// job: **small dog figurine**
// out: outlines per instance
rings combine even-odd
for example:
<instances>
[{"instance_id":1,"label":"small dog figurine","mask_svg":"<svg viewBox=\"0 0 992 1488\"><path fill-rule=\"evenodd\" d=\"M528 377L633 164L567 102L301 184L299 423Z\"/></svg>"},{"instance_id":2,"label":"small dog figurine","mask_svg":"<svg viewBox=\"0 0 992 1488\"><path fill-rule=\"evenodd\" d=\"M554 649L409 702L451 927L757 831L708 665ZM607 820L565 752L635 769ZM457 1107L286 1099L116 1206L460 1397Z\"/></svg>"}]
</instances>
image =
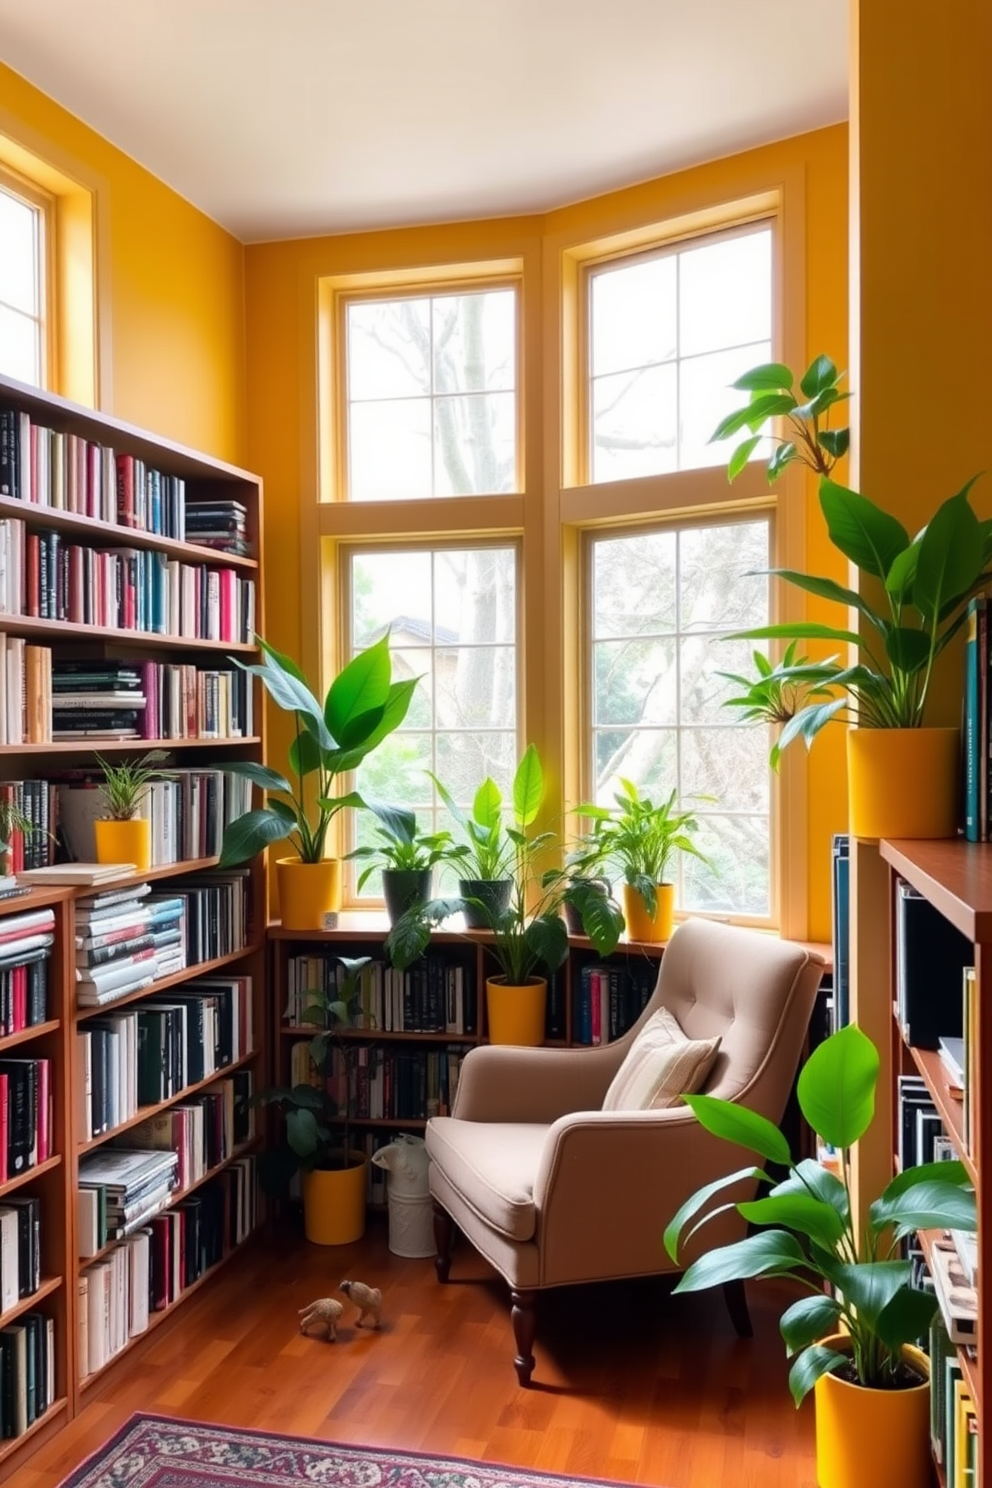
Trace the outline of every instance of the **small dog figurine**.
<instances>
[{"instance_id":1,"label":"small dog figurine","mask_svg":"<svg viewBox=\"0 0 992 1488\"><path fill-rule=\"evenodd\" d=\"M344 1310L344 1305L333 1298L327 1297L314 1300L299 1312L300 1322L299 1331L306 1335L310 1327L315 1325L322 1328L326 1341L336 1341L336 1327Z\"/></svg>"},{"instance_id":2,"label":"small dog figurine","mask_svg":"<svg viewBox=\"0 0 992 1488\"><path fill-rule=\"evenodd\" d=\"M370 1326L374 1329L379 1328L382 1296L380 1289L371 1287L362 1282L346 1280L341 1281L339 1290L347 1296L359 1311L356 1327L362 1327L367 1317L371 1320Z\"/></svg>"}]
</instances>

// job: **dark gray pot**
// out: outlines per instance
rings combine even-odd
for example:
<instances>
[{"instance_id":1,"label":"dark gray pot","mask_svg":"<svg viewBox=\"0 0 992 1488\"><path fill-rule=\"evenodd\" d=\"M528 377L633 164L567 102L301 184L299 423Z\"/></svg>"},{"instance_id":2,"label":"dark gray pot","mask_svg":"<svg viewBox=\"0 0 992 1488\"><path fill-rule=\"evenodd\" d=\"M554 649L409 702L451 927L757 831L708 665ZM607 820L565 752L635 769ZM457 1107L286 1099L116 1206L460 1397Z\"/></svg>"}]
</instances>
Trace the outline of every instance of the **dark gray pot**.
<instances>
[{"instance_id":1,"label":"dark gray pot","mask_svg":"<svg viewBox=\"0 0 992 1488\"><path fill-rule=\"evenodd\" d=\"M570 935L580 937L586 934L577 908L566 899L563 903L563 908L566 924ZM605 899L610 891L610 884L605 879L587 879L581 880L587 883Z\"/></svg>"},{"instance_id":2,"label":"dark gray pot","mask_svg":"<svg viewBox=\"0 0 992 1488\"><path fill-rule=\"evenodd\" d=\"M395 924L405 911L415 905L422 905L429 902L431 895L432 869L410 870L382 869L383 896L391 926Z\"/></svg>"},{"instance_id":3,"label":"dark gray pot","mask_svg":"<svg viewBox=\"0 0 992 1488\"><path fill-rule=\"evenodd\" d=\"M498 916L505 913L509 907L513 885L512 880L467 880L459 880L459 892L463 897L479 900L486 907L485 911L472 904L467 904L465 908L466 927L472 929L490 929Z\"/></svg>"}]
</instances>

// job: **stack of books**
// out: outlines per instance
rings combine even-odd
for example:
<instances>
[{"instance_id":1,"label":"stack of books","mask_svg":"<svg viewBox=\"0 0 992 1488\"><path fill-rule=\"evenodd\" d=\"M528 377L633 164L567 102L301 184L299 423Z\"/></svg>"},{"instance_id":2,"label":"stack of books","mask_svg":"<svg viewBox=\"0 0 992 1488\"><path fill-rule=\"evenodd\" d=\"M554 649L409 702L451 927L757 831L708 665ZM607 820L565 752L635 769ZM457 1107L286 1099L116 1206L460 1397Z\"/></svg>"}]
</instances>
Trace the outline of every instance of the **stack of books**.
<instances>
[{"instance_id":1,"label":"stack of books","mask_svg":"<svg viewBox=\"0 0 992 1488\"><path fill-rule=\"evenodd\" d=\"M185 504L185 534L187 542L242 556L250 555L250 547L247 536L247 508L237 500L187 500Z\"/></svg>"},{"instance_id":2,"label":"stack of books","mask_svg":"<svg viewBox=\"0 0 992 1488\"><path fill-rule=\"evenodd\" d=\"M103 891L76 900L75 923L77 1001L81 1006L102 1007L151 985L155 981L185 967L184 898L153 895L147 882Z\"/></svg>"},{"instance_id":3,"label":"stack of books","mask_svg":"<svg viewBox=\"0 0 992 1488\"><path fill-rule=\"evenodd\" d=\"M52 737L56 740L89 739L124 739L145 737L142 719L146 704L140 669L134 664L110 660L59 661L55 666L52 681Z\"/></svg>"},{"instance_id":4,"label":"stack of books","mask_svg":"<svg viewBox=\"0 0 992 1488\"><path fill-rule=\"evenodd\" d=\"M13 1439L23 1435L49 1408L55 1400L55 1320L42 1313L32 1312L21 1315L15 1324L0 1330L0 1438Z\"/></svg>"},{"instance_id":5,"label":"stack of books","mask_svg":"<svg viewBox=\"0 0 992 1488\"><path fill-rule=\"evenodd\" d=\"M139 1228L168 1204L170 1196L176 1185L178 1160L175 1152L111 1148L105 1146L97 1152L83 1156L79 1163L78 1202L81 1236L92 1231L94 1223L98 1225L104 1243L122 1238Z\"/></svg>"},{"instance_id":6,"label":"stack of books","mask_svg":"<svg viewBox=\"0 0 992 1488\"><path fill-rule=\"evenodd\" d=\"M147 1330L149 1311L150 1230L141 1229L130 1236L104 1259L86 1270L79 1278L77 1316L80 1341L80 1377L85 1378L101 1369L135 1337Z\"/></svg>"},{"instance_id":7,"label":"stack of books","mask_svg":"<svg viewBox=\"0 0 992 1488\"><path fill-rule=\"evenodd\" d=\"M54 940L54 913L51 908L0 917L0 1036L12 1034L46 1021L48 1008L48 962Z\"/></svg>"},{"instance_id":8,"label":"stack of books","mask_svg":"<svg viewBox=\"0 0 992 1488\"><path fill-rule=\"evenodd\" d=\"M0 744L36 744L50 742L52 738L52 654L50 648L27 643L23 638L0 632ZM4 613L19 613L5 607L0 598L0 610ZM5 571L0 566L0 577Z\"/></svg>"}]
</instances>

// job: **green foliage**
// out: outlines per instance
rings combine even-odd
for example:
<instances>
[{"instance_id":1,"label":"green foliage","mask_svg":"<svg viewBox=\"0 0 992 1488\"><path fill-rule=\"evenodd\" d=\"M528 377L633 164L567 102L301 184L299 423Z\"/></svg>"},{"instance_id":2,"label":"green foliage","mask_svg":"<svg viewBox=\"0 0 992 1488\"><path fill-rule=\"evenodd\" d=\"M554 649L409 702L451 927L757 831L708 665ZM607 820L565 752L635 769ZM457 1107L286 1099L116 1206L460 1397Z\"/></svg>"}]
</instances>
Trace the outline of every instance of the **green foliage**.
<instances>
[{"instance_id":1,"label":"green foliage","mask_svg":"<svg viewBox=\"0 0 992 1488\"><path fill-rule=\"evenodd\" d=\"M615 806L607 807L587 802L576 808L577 814L592 821L592 829L584 839L584 847L570 857L570 863L578 872L594 872L600 869L620 871L626 882L638 890L649 912L654 912L656 902L655 887L666 881L666 874L675 855L681 851L706 861L693 842L692 834L698 831L698 821L691 810L675 810L676 792L672 791L666 799L657 803L642 794L633 781L621 778L619 791L614 794Z\"/></svg>"},{"instance_id":2,"label":"green foliage","mask_svg":"<svg viewBox=\"0 0 992 1488\"><path fill-rule=\"evenodd\" d=\"M442 898L408 910L391 930L384 945L392 963L403 970L426 950L432 929L471 904L484 918L493 935L492 953L509 985L523 985L537 970L553 971L565 961L568 947L567 930L559 910L568 895L581 916L585 931L601 956L612 952L623 928L622 914L612 899L590 886L578 887L565 869L538 870L541 859L555 843L554 833L531 831L545 796L543 769L537 748L531 743L519 761L514 778L512 824L504 819L501 795L490 779L477 791L471 819L459 812L438 781L439 792L472 844L468 860L479 866L484 860L477 852L483 837L499 849L492 861L512 882L510 901L505 911L498 911L482 899Z\"/></svg>"},{"instance_id":3,"label":"green foliage","mask_svg":"<svg viewBox=\"0 0 992 1488\"><path fill-rule=\"evenodd\" d=\"M325 855L328 832L335 815L345 807L361 807L365 803L355 791L333 796L335 778L354 769L404 721L417 680L392 683L388 635L352 659L332 682L322 705L313 694L297 664L259 638L264 657L261 664L237 663L250 675L259 677L272 699L294 717L296 732L289 750L289 771L295 783L268 766L246 761L226 766L269 793L268 805L246 812L226 829L220 862L222 868L243 862L274 841L289 839L305 863L320 862Z\"/></svg>"},{"instance_id":4,"label":"green foliage","mask_svg":"<svg viewBox=\"0 0 992 1488\"><path fill-rule=\"evenodd\" d=\"M25 837L35 831L35 825L16 805L13 800L0 800L0 874L9 873L8 857L11 846L11 838L14 832L20 831Z\"/></svg>"},{"instance_id":5,"label":"green foliage","mask_svg":"<svg viewBox=\"0 0 992 1488\"><path fill-rule=\"evenodd\" d=\"M129 758L114 765L97 753L95 757L104 775L101 791L109 819L125 821L134 817L153 781L168 778L170 772L161 770L161 762L167 758L166 751L152 749L137 759Z\"/></svg>"},{"instance_id":6,"label":"green foliage","mask_svg":"<svg viewBox=\"0 0 992 1488\"><path fill-rule=\"evenodd\" d=\"M285 1146L266 1167L267 1185L275 1193L283 1190L296 1170L335 1169L348 1166L354 1057L357 1045L344 1036L345 1032L358 1026L364 1011L361 998L361 974L371 957L350 958L337 956L344 973L336 991L329 995L319 990L309 992L310 1004L303 1009L303 1022L317 1029L310 1041L310 1055L320 1075L320 1085L300 1084L293 1087L272 1087L258 1096L258 1104L275 1106L285 1115ZM348 1098L342 1110L338 1108L327 1093L326 1066L333 1047L339 1048L344 1065ZM344 1118L340 1127L332 1124L337 1117Z\"/></svg>"},{"instance_id":7,"label":"green foliage","mask_svg":"<svg viewBox=\"0 0 992 1488\"><path fill-rule=\"evenodd\" d=\"M730 458L727 475L732 481L744 466L755 438L774 419L784 418L786 434L771 434L777 446L766 466L770 483L791 463L801 462L819 476L819 498L831 542L870 581L854 591L829 579L777 568L768 572L804 591L858 611L864 623L865 639L844 627L808 622L788 622L755 628L728 639L789 640L819 639L858 647L859 662L851 666L835 657L818 664L795 656L792 646L776 667L755 660L755 678L732 677L745 691L727 705L744 708L746 717L783 726L771 757L775 765L783 748L800 736L808 747L822 727L836 716L872 729L922 727L935 661L965 621L968 601L992 577L992 523L979 521L967 498L974 479L940 505L927 525L912 538L899 521L866 497L831 480L831 471L849 447L849 429L829 426L831 416L851 395L839 387L844 377L826 356L819 356L800 381L801 399L793 391L793 374L781 364L763 365L740 377L733 386L750 394L748 403L722 420L711 439L727 439L746 429L749 436Z\"/></svg>"},{"instance_id":8,"label":"green foliage","mask_svg":"<svg viewBox=\"0 0 992 1488\"><path fill-rule=\"evenodd\" d=\"M365 795L364 800L365 807L378 819L375 833L379 840L376 844L359 846L346 855L347 859L372 859L358 878L357 887L360 891L370 876L378 869L385 868L400 871L425 872L441 861L462 862L467 852L465 845L455 843L450 833L446 831L428 834L417 831L415 812Z\"/></svg>"},{"instance_id":9,"label":"green foliage","mask_svg":"<svg viewBox=\"0 0 992 1488\"><path fill-rule=\"evenodd\" d=\"M853 1024L837 1032L815 1049L800 1074L796 1093L805 1119L820 1139L838 1147L843 1165L840 1179L810 1159L794 1162L786 1139L770 1121L738 1105L709 1096L684 1096L703 1128L788 1169L788 1177L778 1182L760 1168L745 1168L707 1185L685 1202L666 1229L663 1243L675 1262L681 1246L726 1206L710 1207L715 1196L750 1177L770 1186L766 1197L733 1205L749 1223L774 1226L706 1254L689 1266L675 1290L688 1291L742 1278L787 1275L809 1287L811 1295L789 1307L779 1323L789 1356L795 1355L789 1386L798 1405L820 1375L850 1361L817 1342L842 1324L851 1336L851 1357L858 1382L867 1387L895 1389L901 1348L926 1330L937 1306L933 1296L913 1287L910 1263L892 1258L899 1239L919 1228L977 1229L975 1196L962 1163L945 1161L908 1168L892 1180L871 1206L861 1234L855 1233L850 1196L850 1149L866 1132L873 1116L879 1061L874 1044Z\"/></svg>"}]
</instances>

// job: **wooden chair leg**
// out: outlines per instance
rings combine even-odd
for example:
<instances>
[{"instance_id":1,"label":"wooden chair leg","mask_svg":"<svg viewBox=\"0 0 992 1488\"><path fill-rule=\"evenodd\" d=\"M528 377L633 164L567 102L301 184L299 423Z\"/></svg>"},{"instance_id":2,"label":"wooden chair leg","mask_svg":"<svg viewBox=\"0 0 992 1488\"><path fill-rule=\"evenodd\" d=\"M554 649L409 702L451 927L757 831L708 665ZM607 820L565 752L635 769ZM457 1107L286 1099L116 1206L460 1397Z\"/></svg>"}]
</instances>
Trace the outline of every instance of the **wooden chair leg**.
<instances>
[{"instance_id":1,"label":"wooden chair leg","mask_svg":"<svg viewBox=\"0 0 992 1488\"><path fill-rule=\"evenodd\" d=\"M535 1363L533 1348L536 1332L536 1290L511 1290L511 1315L517 1351L514 1364L519 1384L523 1387L529 1387Z\"/></svg>"},{"instance_id":2,"label":"wooden chair leg","mask_svg":"<svg viewBox=\"0 0 992 1488\"><path fill-rule=\"evenodd\" d=\"M451 1260L451 1252L454 1235L454 1221L436 1200L433 1205L433 1227L436 1250L434 1263L437 1278L440 1283L447 1283L449 1279Z\"/></svg>"},{"instance_id":3,"label":"wooden chair leg","mask_svg":"<svg viewBox=\"0 0 992 1488\"><path fill-rule=\"evenodd\" d=\"M753 1336L753 1329L748 1307L744 1282L740 1279L724 1283L723 1290L726 1303L734 1329L740 1338L749 1338Z\"/></svg>"}]
</instances>

